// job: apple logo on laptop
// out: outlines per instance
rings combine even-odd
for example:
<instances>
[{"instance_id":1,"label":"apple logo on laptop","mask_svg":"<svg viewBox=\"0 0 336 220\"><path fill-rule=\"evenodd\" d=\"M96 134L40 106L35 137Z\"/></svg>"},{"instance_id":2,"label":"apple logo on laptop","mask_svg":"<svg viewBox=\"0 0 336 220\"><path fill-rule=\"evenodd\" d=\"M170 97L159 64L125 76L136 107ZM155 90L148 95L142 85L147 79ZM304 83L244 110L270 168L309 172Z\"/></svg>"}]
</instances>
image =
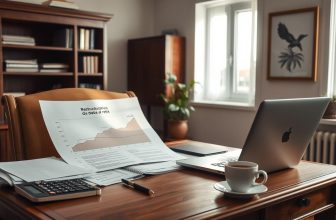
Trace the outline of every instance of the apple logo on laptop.
<instances>
[{"instance_id":1,"label":"apple logo on laptop","mask_svg":"<svg viewBox=\"0 0 336 220\"><path fill-rule=\"evenodd\" d=\"M292 127L291 127L287 130L289 131L285 131L282 136L282 142L288 142L288 141L290 137L290 135L292 131Z\"/></svg>"}]
</instances>

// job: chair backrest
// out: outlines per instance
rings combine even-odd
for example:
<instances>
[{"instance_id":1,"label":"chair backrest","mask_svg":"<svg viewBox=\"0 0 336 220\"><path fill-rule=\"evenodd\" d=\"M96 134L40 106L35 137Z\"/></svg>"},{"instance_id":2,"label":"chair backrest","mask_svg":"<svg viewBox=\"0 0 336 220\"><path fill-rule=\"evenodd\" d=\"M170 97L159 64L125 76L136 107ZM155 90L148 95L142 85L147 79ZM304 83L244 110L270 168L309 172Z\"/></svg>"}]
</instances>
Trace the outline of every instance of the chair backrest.
<instances>
[{"instance_id":1,"label":"chair backrest","mask_svg":"<svg viewBox=\"0 0 336 220\"><path fill-rule=\"evenodd\" d=\"M4 105L6 118L8 126L10 141L10 146L6 146L13 157L7 160L18 160L31 159L52 156L59 156L52 142L43 119L41 109L39 104L39 100L69 101L74 100L110 99L114 99L134 97L134 93L130 91L125 93L112 92L81 88L68 88L64 89L57 89L24 96L14 98L12 95L4 95L2 99Z\"/></svg>"}]
</instances>

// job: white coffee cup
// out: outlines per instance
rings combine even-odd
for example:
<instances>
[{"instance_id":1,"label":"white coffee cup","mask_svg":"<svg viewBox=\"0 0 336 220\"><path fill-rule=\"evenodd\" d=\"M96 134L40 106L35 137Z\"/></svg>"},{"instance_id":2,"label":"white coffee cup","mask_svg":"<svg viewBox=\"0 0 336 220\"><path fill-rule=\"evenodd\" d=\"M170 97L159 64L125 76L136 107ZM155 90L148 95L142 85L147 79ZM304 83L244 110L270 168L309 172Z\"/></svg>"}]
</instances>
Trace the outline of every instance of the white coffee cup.
<instances>
[{"instance_id":1,"label":"white coffee cup","mask_svg":"<svg viewBox=\"0 0 336 220\"><path fill-rule=\"evenodd\" d=\"M243 161L236 161L234 162L229 162L229 163L225 165L225 174L226 180L230 187L232 191L244 193L254 186L261 185L267 182L268 177L267 173L263 170L258 170L258 164L254 163L255 162ZM257 178L259 178L260 173L263 177L263 179L260 183L255 182Z\"/></svg>"}]
</instances>

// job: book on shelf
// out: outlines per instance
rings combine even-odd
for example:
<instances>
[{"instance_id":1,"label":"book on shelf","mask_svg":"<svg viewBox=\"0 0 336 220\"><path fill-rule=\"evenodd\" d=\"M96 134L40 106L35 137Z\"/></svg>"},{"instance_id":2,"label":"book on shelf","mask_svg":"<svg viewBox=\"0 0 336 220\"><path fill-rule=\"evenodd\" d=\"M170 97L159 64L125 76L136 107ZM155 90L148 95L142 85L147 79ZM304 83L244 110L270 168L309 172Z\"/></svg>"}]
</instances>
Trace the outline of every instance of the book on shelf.
<instances>
[{"instance_id":1,"label":"book on shelf","mask_svg":"<svg viewBox=\"0 0 336 220\"><path fill-rule=\"evenodd\" d=\"M62 88L62 84L58 83L57 84L53 84L52 87L52 89L58 89Z\"/></svg>"},{"instance_id":2,"label":"book on shelf","mask_svg":"<svg viewBox=\"0 0 336 220\"><path fill-rule=\"evenodd\" d=\"M94 74L98 73L98 60L99 60L98 56L83 56L83 73L86 74Z\"/></svg>"},{"instance_id":3,"label":"book on shelf","mask_svg":"<svg viewBox=\"0 0 336 220\"><path fill-rule=\"evenodd\" d=\"M3 41L2 44L7 45L17 45L30 46L34 46L37 45L33 42L24 42L10 41Z\"/></svg>"},{"instance_id":4,"label":"book on shelf","mask_svg":"<svg viewBox=\"0 0 336 220\"><path fill-rule=\"evenodd\" d=\"M79 88L91 88L99 90L101 90L101 85L100 84L86 83L80 83L79 86Z\"/></svg>"},{"instance_id":5,"label":"book on shelf","mask_svg":"<svg viewBox=\"0 0 336 220\"><path fill-rule=\"evenodd\" d=\"M55 33L53 39L53 45L56 46L68 48L72 48L73 46L73 29L71 28L65 28L55 31Z\"/></svg>"},{"instance_id":6,"label":"book on shelf","mask_svg":"<svg viewBox=\"0 0 336 220\"><path fill-rule=\"evenodd\" d=\"M18 63L6 63L6 68L38 68L38 64L34 64Z\"/></svg>"},{"instance_id":7,"label":"book on shelf","mask_svg":"<svg viewBox=\"0 0 336 220\"><path fill-rule=\"evenodd\" d=\"M22 60L17 60L5 59L4 62L5 71L8 72L38 72L38 66L37 61L36 59Z\"/></svg>"},{"instance_id":8,"label":"book on shelf","mask_svg":"<svg viewBox=\"0 0 336 220\"><path fill-rule=\"evenodd\" d=\"M98 65L98 56L94 56L94 73L98 73L99 72Z\"/></svg>"},{"instance_id":9,"label":"book on shelf","mask_svg":"<svg viewBox=\"0 0 336 220\"><path fill-rule=\"evenodd\" d=\"M84 47L85 41L85 29L84 28L80 28L79 30L80 34L79 45L79 49L84 49L85 45Z\"/></svg>"},{"instance_id":10,"label":"book on shelf","mask_svg":"<svg viewBox=\"0 0 336 220\"><path fill-rule=\"evenodd\" d=\"M31 43L35 43L35 39L32 37L27 36L13 35L3 35L2 38L3 41L16 42L22 42Z\"/></svg>"},{"instance_id":11,"label":"book on shelf","mask_svg":"<svg viewBox=\"0 0 336 220\"><path fill-rule=\"evenodd\" d=\"M57 73L68 72L68 69L67 68L63 69L62 68L60 69L40 69L40 72L51 73Z\"/></svg>"},{"instance_id":12,"label":"book on shelf","mask_svg":"<svg viewBox=\"0 0 336 220\"><path fill-rule=\"evenodd\" d=\"M81 28L79 30L79 49L84 50L95 49L95 29L91 29Z\"/></svg>"},{"instance_id":13,"label":"book on shelf","mask_svg":"<svg viewBox=\"0 0 336 220\"><path fill-rule=\"evenodd\" d=\"M29 73L30 72L37 72L40 70L37 68L6 68L6 72L25 72Z\"/></svg>"},{"instance_id":14,"label":"book on shelf","mask_svg":"<svg viewBox=\"0 0 336 220\"><path fill-rule=\"evenodd\" d=\"M64 1L56 0L49 0L44 2L41 4L54 7L58 7L72 9L78 9L78 7L75 3L71 1L67 1L63 0Z\"/></svg>"},{"instance_id":15,"label":"book on shelf","mask_svg":"<svg viewBox=\"0 0 336 220\"><path fill-rule=\"evenodd\" d=\"M64 63L43 63L39 65L41 66L39 67L44 68L48 68L52 69L53 68L57 69L58 68L62 69L69 68L69 65Z\"/></svg>"},{"instance_id":16,"label":"book on shelf","mask_svg":"<svg viewBox=\"0 0 336 220\"><path fill-rule=\"evenodd\" d=\"M71 28L67 28L66 31L66 39L67 39L66 43L66 47L68 48L72 48L73 46L73 29Z\"/></svg>"},{"instance_id":17,"label":"book on shelf","mask_svg":"<svg viewBox=\"0 0 336 220\"><path fill-rule=\"evenodd\" d=\"M13 60L7 59L3 62L5 62L5 71L8 72L38 72L38 66L37 61L36 59L24 60Z\"/></svg>"},{"instance_id":18,"label":"book on shelf","mask_svg":"<svg viewBox=\"0 0 336 220\"><path fill-rule=\"evenodd\" d=\"M88 56L86 57L87 59L87 64L86 62L87 68L86 66L87 72L84 73L91 74L92 73L91 68L92 64L91 66L91 59L90 58L92 57Z\"/></svg>"},{"instance_id":19,"label":"book on shelf","mask_svg":"<svg viewBox=\"0 0 336 220\"><path fill-rule=\"evenodd\" d=\"M19 45L34 46L35 44L35 40L34 38L29 36L11 35L6 35L6 34L2 36L2 43L5 45L11 44L15 45Z\"/></svg>"},{"instance_id":20,"label":"book on shelf","mask_svg":"<svg viewBox=\"0 0 336 220\"><path fill-rule=\"evenodd\" d=\"M4 62L7 64L37 64L37 59L22 60L6 59Z\"/></svg>"},{"instance_id":21,"label":"book on shelf","mask_svg":"<svg viewBox=\"0 0 336 220\"><path fill-rule=\"evenodd\" d=\"M90 34L89 38L90 36L89 41L89 49L95 49L95 30L94 29L90 29Z\"/></svg>"},{"instance_id":22,"label":"book on shelf","mask_svg":"<svg viewBox=\"0 0 336 220\"><path fill-rule=\"evenodd\" d=\"M89 29L85 29L85 33L84 44L84 49L87 50L89 49L89 45L90 35L90 30Z\"/></svg>"},{"instance_id":23,"label":"book on shelf","mask_svg":"<svg viewBox=\"0 0 336 220\"><path fill-rule=\"evenodd\" d=\"M87 62L88 64L87 57L88 56L83 56L83 73L87 73L88 69L87 71L87 64L88 66Z\"/></svg>"}]
</instances>

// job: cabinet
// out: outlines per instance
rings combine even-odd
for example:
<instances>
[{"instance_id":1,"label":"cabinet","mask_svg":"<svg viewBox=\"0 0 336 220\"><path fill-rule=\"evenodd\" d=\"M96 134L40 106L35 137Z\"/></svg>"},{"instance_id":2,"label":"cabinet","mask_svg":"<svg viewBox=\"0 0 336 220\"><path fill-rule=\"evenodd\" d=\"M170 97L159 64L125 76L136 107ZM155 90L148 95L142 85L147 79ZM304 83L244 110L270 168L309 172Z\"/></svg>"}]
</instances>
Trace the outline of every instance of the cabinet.
<instances>
[{"instance_id":1,"label":"cabinet","mask_svg":"<svg viewBox=\"0 0 336 220\"><path fill-rule=\"evenodd\" d=\"M274 205L266 208L265 211L265 219L326 219L335 219L335 207L332 195L333 195L333 191L332 187L324 187L326 188L319 189L291 199Z\"/></svg>"},{"instance_id":2,"label":"cabinet","mask_svg":"<svg viewBox=\"0 0 336 220\"><path fill-rule=\"evenodd\" d=\"M1 1L0 8L0 62L3 64L0 69L0 97L5 93L26 94L24 95L57 88L80 87L87 87L101 89L107 88L107 57L106 34L106 23L111 19L112 15L76 10L50 7L42 5L5 1ZM3 109L1 106L0 111L0 124L4 124L4 118ZM3 137L0 144L4 144ZM22 68L27 65L30 68Z\"/></svg>"},{"instance_id":3,"label":"cabinet","mask_svg":"<svg viewBox=\"0 0 336 220\"><path fill-rule=\"evenodd\" d=\"M176 75L179 82L185 82L185 38L180 36L172 35L161 35L163 36L158 36L136 39L132 39L128 41L128 90L134 91L138 98L141 104L149 106L162 105L163 103L159 95L165 92L164 80L166 73L172 73Z\"/></svg>"}]
</instances>

